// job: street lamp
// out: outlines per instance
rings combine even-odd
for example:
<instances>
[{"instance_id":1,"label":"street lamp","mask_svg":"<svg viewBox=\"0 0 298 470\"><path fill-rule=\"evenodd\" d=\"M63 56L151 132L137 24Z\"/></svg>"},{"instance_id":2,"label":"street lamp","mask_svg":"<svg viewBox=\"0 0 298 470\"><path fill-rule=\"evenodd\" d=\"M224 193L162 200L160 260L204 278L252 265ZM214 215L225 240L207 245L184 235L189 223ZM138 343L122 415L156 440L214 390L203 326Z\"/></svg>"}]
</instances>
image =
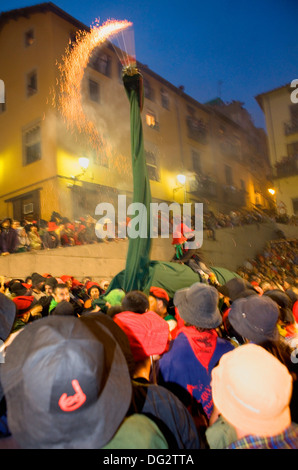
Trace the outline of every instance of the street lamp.
<instances>
[{"instance_id":1,"label":"street lamp","mask_svg":"<svg viewBox=\"0 0 298 470\"><path fill-rule=\"evenodd\" d=\"M84 172L88 169L89 165L89 159L85 157L81 157L80 159L79 157L79 164L83 172Z\"/></svg>"},{"instance_id":2,"label":"street lamp","mask_svg":"<svg viewBox=\"0 0 298 470\"><path fill-rule=\"evenodd\" d=\"M178 174L176 177L177 181L179 184L179 186L173 189L173 198L176 191L183 188L184 190L184 201L182 202L186 202L186 185L185 187L186 180L186 176L182 174Z\"/></svg>"},{"instance_id":3,"label":"street lamp","mask_svg":"<svg viewBox=\"0 0 298 470\"><path fill-rule=\"evenodd\" d=\"M271 195L275 195L275 189L271 188L269 188L268 191Z\"/></svg>"}]
</instances>

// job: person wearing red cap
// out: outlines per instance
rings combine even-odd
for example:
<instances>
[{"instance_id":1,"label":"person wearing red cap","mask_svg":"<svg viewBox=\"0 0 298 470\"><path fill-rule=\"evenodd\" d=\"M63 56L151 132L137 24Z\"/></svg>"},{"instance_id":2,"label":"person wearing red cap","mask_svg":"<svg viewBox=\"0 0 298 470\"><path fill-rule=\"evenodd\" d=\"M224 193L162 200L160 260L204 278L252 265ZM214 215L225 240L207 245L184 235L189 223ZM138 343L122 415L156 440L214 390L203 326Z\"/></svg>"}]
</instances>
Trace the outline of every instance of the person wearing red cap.
<instances>
[{"instance_id":1,"label":"person wearing red cap","mask_svg":"<svg viewBox=\"0 0 298 470\"><path fill-rule=\"evenodd\" d=\"M117 314L113 317L113 321L123 330L128 340L135 365L132 375L133 396L128 415L132 415L135 413L147 415L155 422L162 432L169 444L169 448L184 449L198 449L202 446L197 431L196 426L191 416L185 407L178 398L167 389L156 384L154 378L154 367L152 358L157 355L161 355L167 350L170 338L167 322L154 312L150 311L141 314L127 311Z\"/></svg>"},{"instance_id":2,"label":"person wearing red cap","mask_svg":"<svg viewBox=\"0 0 298 470\"><path fill-rule=\"evenodd\" d=\"M168 293L164 289L159 287L151 286L149 293L149 310L155 312L164 319L168 323L170 331L173 332L177 327L177 321L175 317L168 312L168 307L170 299Z\"/></svg>"},{"instance_id":3,"label":"person wearing red cap","mask_svg":"<svg viewBox=\"0 0 298 470\"><path fill-rule=\"evenodd\" d=\"M84 308L87 309L92 307L92 302L100 297L101 293L102 293L101 290L100 285L95 282L89 281L91 282L87 282L86 286L87 294L89 297L89 298L85 300L84 304Z\"/></svg>"}]
</instances>

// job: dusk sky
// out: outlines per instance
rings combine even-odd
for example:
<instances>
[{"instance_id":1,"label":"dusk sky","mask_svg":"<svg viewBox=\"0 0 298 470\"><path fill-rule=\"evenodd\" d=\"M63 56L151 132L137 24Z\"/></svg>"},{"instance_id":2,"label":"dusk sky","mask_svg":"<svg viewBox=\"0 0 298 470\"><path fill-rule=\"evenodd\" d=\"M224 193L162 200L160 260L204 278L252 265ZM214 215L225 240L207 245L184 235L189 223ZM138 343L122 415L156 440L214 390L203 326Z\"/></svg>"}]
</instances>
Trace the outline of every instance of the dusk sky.
<instances>
[{"instance_id":1,"label":"dusk sky","mask_svg":"<svg viewBox=\"0 0 298 470\"><path fill-rule=\"evenodd\" d=\"M197 0L173 1L165 0L140 1L130 0L75 0L69 1L57 0L52 2L89 27L98 17L103 24L107 19L126 20L133 22L136 59L176 86L184 85L186 93L202 104L220 95L224 102L235 100L243 101L245 107L250 113L256 126L265 127L264 116L255 99L256 95L289 83L298 76L298 37L297 32L298 0L211 0L207 1ZM28 0L0 0L0 12L35 5L43 2Z\"/></svg>"}]
</instances>

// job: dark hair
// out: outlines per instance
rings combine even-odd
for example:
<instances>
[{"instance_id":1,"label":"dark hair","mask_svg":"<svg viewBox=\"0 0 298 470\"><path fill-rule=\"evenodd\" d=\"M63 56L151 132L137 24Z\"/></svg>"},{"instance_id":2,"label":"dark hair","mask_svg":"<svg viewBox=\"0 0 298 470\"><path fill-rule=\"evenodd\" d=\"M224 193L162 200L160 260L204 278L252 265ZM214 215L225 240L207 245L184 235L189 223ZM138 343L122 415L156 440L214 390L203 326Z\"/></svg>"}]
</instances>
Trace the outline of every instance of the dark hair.
<instances>
[{"instance_id":1,"label":"dark hair","mask_svg":"<svg viewBox=\"0 0 298 470\"><path fill-rule=\"evenodd\" d=\"M53 292L54 294L57 290L58 289L63 289L65 288L69 289L67 285L65 284L59 283L54 287Z\"/></svg>"},{"instance_id":2,"label":"dark hair","mask_svg":"<svg viewBox=\"0 0 298 470\"><path fill-rule=\"evenodd\" d=\"M149 301L147 296L141 291L135 290L136 291L131 291L126 294L122 301L122 307L124 311L129 311L137 313L145 313L145 312L149 307Z\"/></svg>"}]
</instances>

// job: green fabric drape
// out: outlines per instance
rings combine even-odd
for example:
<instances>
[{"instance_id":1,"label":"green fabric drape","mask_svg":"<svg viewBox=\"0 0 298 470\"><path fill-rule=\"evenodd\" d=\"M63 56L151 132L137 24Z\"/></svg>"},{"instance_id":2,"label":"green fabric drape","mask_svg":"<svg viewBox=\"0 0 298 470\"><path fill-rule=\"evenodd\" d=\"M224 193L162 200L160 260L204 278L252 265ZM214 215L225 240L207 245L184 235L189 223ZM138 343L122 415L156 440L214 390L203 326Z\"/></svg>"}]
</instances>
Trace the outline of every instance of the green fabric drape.
<instances>
[{"instance_id":1,"label":"green fabric drape","mask_svg":"<svg viewBox=\"0 0 298 470\"><path fill-rule=\"evenodd\" d=\"M140 218L140 223L138 229L146 224L147 237L143 238L139 237L135 238L129 238L129 243L124 278L123 289L127 292L133 290L142 290L148 279L150 255L151 244L150 233L150 213L151 193L145 158L143 134L141 115L143 104L143 82L141 74L135 68L132 72L123 74L123 82L130 105L131 150L133 179L133 203L142 203L146 209L142 215L136 214Z\"/></svg>"}]
</instances>

